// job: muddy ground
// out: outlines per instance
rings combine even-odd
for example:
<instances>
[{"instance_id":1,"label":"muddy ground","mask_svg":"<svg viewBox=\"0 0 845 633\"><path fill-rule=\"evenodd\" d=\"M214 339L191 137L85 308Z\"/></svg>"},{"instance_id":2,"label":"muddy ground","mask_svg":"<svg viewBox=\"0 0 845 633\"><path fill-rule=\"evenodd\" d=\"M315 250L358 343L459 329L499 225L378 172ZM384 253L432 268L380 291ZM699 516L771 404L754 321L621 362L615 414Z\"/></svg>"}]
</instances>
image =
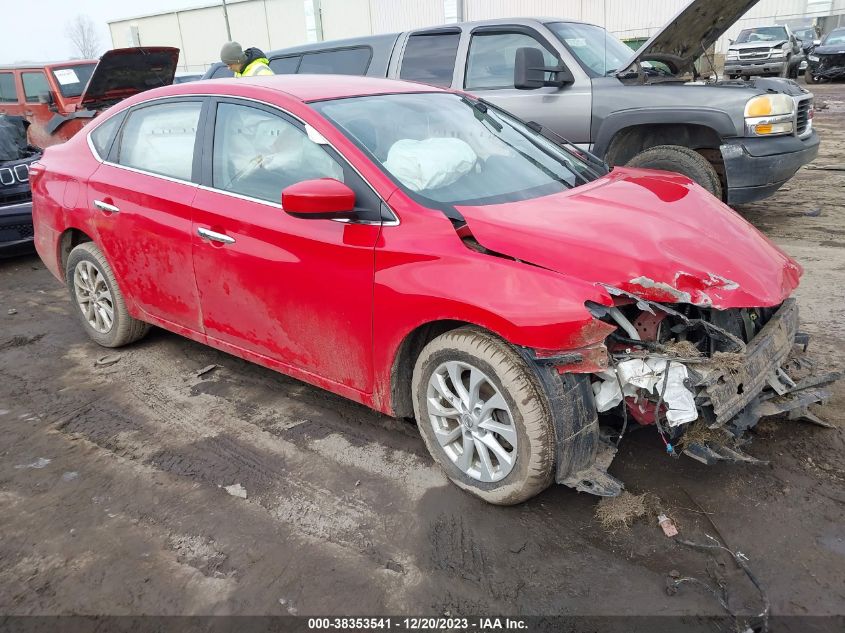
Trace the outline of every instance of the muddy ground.
<instances>
[{"instance_id":1,"label":"muddy ground","mask_svg":"<svg viewBox=\"0 0 845 633\"><path fill-rule=\"evenodd\" d=\"M117 351L117 363L97 366L96 360L110 353L90 342L73 318L66 293L35 256L0 262L0 614L573 614L612 615L723 614L717 599L697 584L683 584L673 596L665 591L669 571L724 585L732 611L752 616L762 608L759 593L728 556L696 551L667 538L650 515L626 530L609 533L595 519L597 499L556 485L528 503L513 508L490 507L449 485L431 461L413 424L385 417L317 389L157 329L136 346ZM707 533L745 554L776 615L845 615L845 383L819 413L841 426L832 430L794 421L762 423L748 452L772 465L707 467L687 458L671 459L651 429L628 435L610 470L634 492L656 494L686 539L703 542ZM811 350L820 362L840 366L845 347L845 172L803 170L773 198L740 211L806 267L799 295L805 329L814 335ZM824 143L816 164L845 164L845 84L814 88L827 105L815 118ZM224 487L238 483L247 497L230 495ZM199 378L195 373L211 363L221 367Z\"/></svg>"}]
</instances>

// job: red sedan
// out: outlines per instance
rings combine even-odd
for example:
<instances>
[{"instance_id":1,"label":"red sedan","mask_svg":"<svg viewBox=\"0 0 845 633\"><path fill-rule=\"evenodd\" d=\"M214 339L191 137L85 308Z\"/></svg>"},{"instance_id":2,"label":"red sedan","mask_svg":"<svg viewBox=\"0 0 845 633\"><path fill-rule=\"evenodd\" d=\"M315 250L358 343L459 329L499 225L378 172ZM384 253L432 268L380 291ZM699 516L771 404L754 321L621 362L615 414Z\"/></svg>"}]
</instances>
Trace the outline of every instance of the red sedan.
<instances>
[{"instance_id":1,"label":"red sedan","mask_svg":"<svg viewBox=\"0 0 845 633\"><path fill-rule=\"evenodd\" d=\"M64 145L50 148L31 172L37 250L51 272L66 285L82 326L94 341L109 348L134 343L155 325L306 381L391 415L415 418L432 456L454 483L493 503L509 504L528 499L554 481L599 495L618 495L622 485L605 470L628 424L649 425L670 454L685 453L701 461L752 460L739 447L744 432L763 415L789 410L808 414L807 402L826 396L820 377L793 381L782 368L797 336L797 305L788 297L798 284L801 268L738 215L684 176L618 167L610 173L592 157L476 98L409 83L354 77L280 76L175 85L138 94L111 108ZM690 428L707 430L684 442Z\"/></svg>"}]
</instances>

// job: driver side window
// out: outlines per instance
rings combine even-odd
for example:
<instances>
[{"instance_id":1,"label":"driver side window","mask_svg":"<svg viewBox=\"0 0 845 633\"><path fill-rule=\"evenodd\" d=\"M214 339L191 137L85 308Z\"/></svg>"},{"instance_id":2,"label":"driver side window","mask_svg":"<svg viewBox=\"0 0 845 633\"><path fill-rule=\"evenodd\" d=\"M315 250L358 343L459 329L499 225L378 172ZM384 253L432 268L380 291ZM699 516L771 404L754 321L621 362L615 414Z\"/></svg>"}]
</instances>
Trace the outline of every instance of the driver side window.
<instances>
[{"instance_id":1,"label":"driver side window","mask_svg":"<svg viewBox=\"0 0 845 633\"><path fill-rule=\"evenodd\" d=\"M343 171L340 165L319 145L310 140L304 131L282 117L254 107L220 102L217 108L214 137L212 165L212 184L214 188L259 199L279 203L282 189L301 181L320 178L333 178L343 182Z\"/></svg>"},{"instance_id":2,"label":"driver side window","mask_svg":"<svg viewBox=\"0 0 845 633\"><path fill-rule=\"evenodd\" d=\"M472 89L514 88L514 74L515 58L517 49L523 47L535 48L543 53L544 63L548 68L559 65L559 60L537 40L529 35L521 33L480 33L472 36L469 51L466 70L465 88Z\"/></svg>"}]
</instances>

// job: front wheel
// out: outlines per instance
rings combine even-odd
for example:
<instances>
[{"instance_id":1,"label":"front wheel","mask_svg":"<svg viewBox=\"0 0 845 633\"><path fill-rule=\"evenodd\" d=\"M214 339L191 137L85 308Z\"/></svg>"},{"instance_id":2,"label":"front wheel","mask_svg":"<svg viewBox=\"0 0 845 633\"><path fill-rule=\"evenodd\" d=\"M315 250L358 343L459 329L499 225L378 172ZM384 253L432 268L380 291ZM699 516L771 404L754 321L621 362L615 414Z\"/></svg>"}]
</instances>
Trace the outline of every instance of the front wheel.
<instances>
[{"instance_id":1,"label":"front wheel","mask_svg":"<svg viewBox=\"0 0 845 633\"><path fill-rule=\"evenodd\" d=\"M451 482L492 504L513 505L529 499L548 487L553 477L555 436L545 398L526 363L510 345L488 332L472 327L464 327L443 334L425 346L415 364L412 381L415 413L419 429L429 451Z\"/></svg>"},{"instance_id":2,"label":"front wheel","mask_svg":"<svg viewBox=\"0 0 845 633\"><path fill-rule=\"evenodd\" d=\"M722 187L719 176L713 166L699 153L686 147L670 145L663 145L650 148L636 155L628 162L626 166L661 170L679 173L691 179L704 188L717 198L722 199Z\"/></svg>"},{"instance_id":3,"label":"front wheel","mask_svg":"<svg viewBox=\"0 0 845 633\"><path fill-rule=\"evenodd\" d=\"M102 346L113 348L129 344L143 337L149 329L149 325L130 316L112 270L101 250L93 242L85 242L76 246L69 255L66 270L66 280L72 303L76 306L76 313L89 337Z\"/></svg>"}]
</instances>

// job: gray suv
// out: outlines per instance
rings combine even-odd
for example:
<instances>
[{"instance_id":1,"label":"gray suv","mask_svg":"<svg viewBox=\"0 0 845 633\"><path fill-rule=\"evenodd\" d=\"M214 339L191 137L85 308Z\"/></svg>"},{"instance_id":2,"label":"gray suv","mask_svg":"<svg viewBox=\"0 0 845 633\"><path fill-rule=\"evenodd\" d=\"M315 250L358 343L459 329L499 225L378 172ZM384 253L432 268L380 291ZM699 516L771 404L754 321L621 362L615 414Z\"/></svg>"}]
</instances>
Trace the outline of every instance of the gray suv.
<instances>
[{"instance_id":1,"label":"gray suv","mask_svg":"<svg viewBox=\"0 0 845 633\"><path fill-rule=\"evenodd\" d=\"M599 26L553 18L504 19L462 23L393 34L306 45L268 53L270 65L277 74L292 73L356 74L411 80L472 93L542 128L552 137L563 137L600 157L610 165L627 165L673 171L686 175L731 205L767 198L817 155L819 140L812 127L813 95L793 81L781 79L742 81L699 80L694 62L742 15L759 0L694 0L636 53ZM206 78L224 77L229 70L218 63L207 72Z\"/></svg>"}]
</instances>

